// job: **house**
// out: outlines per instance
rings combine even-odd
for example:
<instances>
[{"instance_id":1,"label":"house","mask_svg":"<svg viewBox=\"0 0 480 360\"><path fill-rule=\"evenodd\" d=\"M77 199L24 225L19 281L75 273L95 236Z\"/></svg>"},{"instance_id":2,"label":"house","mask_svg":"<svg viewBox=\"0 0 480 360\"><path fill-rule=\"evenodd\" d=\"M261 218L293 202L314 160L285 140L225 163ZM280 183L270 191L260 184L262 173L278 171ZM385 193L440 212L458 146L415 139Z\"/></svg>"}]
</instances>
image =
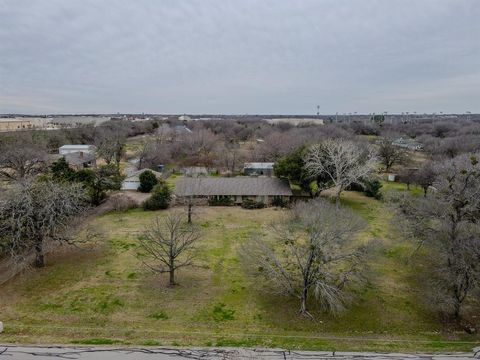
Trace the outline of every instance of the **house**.
<instances>
[{"instance_id":1,"label":"house","mask_svg":"<svg viewBox=\"0 0 480 360\"><path fill-rule=\"evenodd\" d=\"M77 152L81 152L90 154L94 155L96 151L96 147L93 145L64 145L59 148L59 153L60 155L64 155Z\"/></svg>"},{"instance_id":2,"label":"house","mask_svg":"<svg viewBox=\"0 0 480 360\"><path fill-rule=\"evenodd\" d=\"M245 163L243 173L244 171L244 175L251 176L256 176L261 175L272 176L273 174L273 167L274 163L272 162L254 162L252 163Z\"/></svg>"},{"instance_id":3,"label":"house","mask_svg":"<svg viewBox=\"0 0 480 360\"><path fill-rule=\"evenodd\" d=\"M70 152L63 155L66 161L72 169L79 170L86 168L96 167L96 159L95 155L90 153L81 151L76 152Z\"/></svg>"},{"instance_id":4,"label":"house","mask_svg":"<svg viewBox=\"0 0 480 360\"><path fill-rule=\"evenodd\" d=\"M392 140L392 145L404 148L415 151L419 151L423 150L423 145L413 139L405 138L399 138L393 141Z\"/></svg>"},{"instance_id":5,"label":"house","mask_svg":"<svg viewBox=\"0 0 480 360\"><path fill-rule=\"evenodd\" d=\"M30 120L16 119L1 119L0 122L0 131L15 131L20 130L31 129L35 128L35 125Z\"/></svg>"},{"instance_id":6,"label":"house","mask_svg":"<svg viewBox=\"0 0 480 360\"><path fill-rule=\"evenodd\" d=\"M143 170L136 171L132 173L125 178L122 183L121 190L134 190L136 191L140 185L140 174L148 170L152 172L157 178L157 179L162 177L162 174L153 170L147 169L141 169Z\"/></svg>"},{"instance_id":7,"label":"house","mask_svg":"<svg viewBox=\"0 0 480 360\"><path fill-rule=\"evenodd\" d=\"M193 167L186 167L182 169L182 172L185 176L192 177L208 176L208 172L206 168L204 167L195 166Z\"/></svg>"},{"instance_id":8,"label":"house","mask_svg":"<svg viewBox=\"0 0 480 360\"><path fill-rule=\"evenodd\" d=\"M177 180L175 188L175 195L180 198L187 197L203 198L207 199L216 198L223 198L227 197L233 200L234 204L241 204L244 200L249 199L264 203L268 205L271 204L274 198L281 198L288 201L292 196L292 192L288 183L280 179L273 177L232 177L228 178L210 177L204 178L181 178Z\"/></svg>"}]
</instances>

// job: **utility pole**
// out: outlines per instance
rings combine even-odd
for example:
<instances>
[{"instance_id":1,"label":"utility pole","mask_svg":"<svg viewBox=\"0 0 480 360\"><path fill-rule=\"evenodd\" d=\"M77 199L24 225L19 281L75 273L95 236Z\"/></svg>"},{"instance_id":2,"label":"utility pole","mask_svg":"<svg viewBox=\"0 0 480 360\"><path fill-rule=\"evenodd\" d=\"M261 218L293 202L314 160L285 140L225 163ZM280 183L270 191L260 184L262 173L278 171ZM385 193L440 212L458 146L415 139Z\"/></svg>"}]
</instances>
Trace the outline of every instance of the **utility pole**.
<instances>
[{"instance_id":1,"label":"utility pole","mask_svg":"<svg viewBox=\"0 0 480 360\"><path fill-rule=\"evenodd\" d=\"M317 116L321 115L320 114L319 109L320 109L320 105L317 105Z\"/></svg>"}]
</instances>

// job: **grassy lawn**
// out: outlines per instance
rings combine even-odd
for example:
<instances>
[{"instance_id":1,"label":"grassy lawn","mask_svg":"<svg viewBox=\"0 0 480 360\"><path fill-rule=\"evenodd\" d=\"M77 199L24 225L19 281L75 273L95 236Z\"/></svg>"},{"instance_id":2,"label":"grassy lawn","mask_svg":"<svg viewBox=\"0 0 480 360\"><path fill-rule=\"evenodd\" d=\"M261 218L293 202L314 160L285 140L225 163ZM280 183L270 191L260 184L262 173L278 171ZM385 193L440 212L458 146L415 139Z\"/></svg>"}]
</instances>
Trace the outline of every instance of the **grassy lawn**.
<instances>
[{"instance_id":1,"label":"grassy lawn","mask_svg":"<svg viewBox=\"0 0 480 360\"><path fill-rule=\"evenodd\" d=\"M438 350L471 350L479 339L459 333L446 332L443 325L422 305L421 294L415 291L418 271L408 260L413 246L399 238L390 227L391 215L382 202L348 191L342 200L368 221L368 225L359 237L351 240L357 243L374 239L378 242L370 259L367 283L354 289L355 296L349 309L337 317L325 315L315 309L316 321L297 316L298 301L262 292L254 280L245 274L238 256L238 246L253 233L264 233L268 224L282 216L286 210L269 209L247 210L236 207L203 207L197 209L196 222L201 225L204 235L199 248L197 267L180 271L178 275L179 286L172 289L165 286L166 278L148 272L140 265L137 237L154 216L165 216L166 211L146 212L138 209L123 213L110 213L97 218L90 224L105 235L97 244L50 257L46 268L29 272L0 287L0 318L5 324L5 332L0 335L0 342L165 345L232 346L264 346L309 349L364 350ZM384 191L396 185L385 184Z\"/></svg>"}]
</instances>

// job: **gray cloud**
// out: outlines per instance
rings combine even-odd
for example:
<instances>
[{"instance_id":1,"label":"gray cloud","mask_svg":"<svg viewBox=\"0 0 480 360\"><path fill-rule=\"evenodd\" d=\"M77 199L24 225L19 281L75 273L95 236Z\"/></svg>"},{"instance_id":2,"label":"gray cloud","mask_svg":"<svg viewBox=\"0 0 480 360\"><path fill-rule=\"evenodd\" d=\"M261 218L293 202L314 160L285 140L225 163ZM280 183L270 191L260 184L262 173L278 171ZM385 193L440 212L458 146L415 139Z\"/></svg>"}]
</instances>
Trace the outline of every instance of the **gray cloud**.
<instances>
[{"instance_id":1,"label":"gray cloud","mask_svg":"<svg viewBox=\"0 0 480 360\"><path fill-rule=\"evenodd\" d=\"M52 113L75 112L241 113L313 113L318 103L323 113L388 111L393 112L409 111L480 112L480 5L477 0L262 0L161 0L101 0L0 0L0 112Z\"/></svg>"}]
</instances>

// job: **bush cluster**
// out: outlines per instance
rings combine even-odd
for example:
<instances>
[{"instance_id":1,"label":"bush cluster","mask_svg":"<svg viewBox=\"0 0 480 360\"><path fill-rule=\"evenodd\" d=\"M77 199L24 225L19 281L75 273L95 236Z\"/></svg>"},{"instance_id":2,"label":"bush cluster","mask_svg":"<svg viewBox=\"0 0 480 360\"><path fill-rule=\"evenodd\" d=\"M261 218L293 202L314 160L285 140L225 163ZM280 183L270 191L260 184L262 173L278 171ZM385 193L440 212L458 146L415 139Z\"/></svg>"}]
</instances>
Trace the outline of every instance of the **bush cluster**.
<instances>
[{"instance_id":1,"label":"bush cluster","mask_svg":"<svg viewBox=\"0 0 480 360\"><path fill-rule=\"evenodd\" d=\"M211 206L230 206L234 205L234 199L228 196L219 196L217 197L213 197L208 200L208 204Z\"/></svg>"},{"instance_id":2,"label":"bush cluster","mask_svg":"<svg viewBox=\"0 0 480 360\"><path fill-rule=\"evenodd\" d=\"M244 201L243 199L242 205L241 203L242 208L249 209L261 209L265 207L265 205L264 203L260 201L256 201L251 199L245 199Z\"/></svg>"},{"instance_id":3,"label":"bush cluster","mask_svg":"<svg viewBox=\"0 0 480 360\"><path fill-rule=\"evenodd\" d=\"M172 194L170 189L167 184L164 180L159 180L157 184L153 188L151 192L152 194L150 198L146 200L143 204L143 208L146 210L154 210L167 209L170 204Z\"/></svg>"}]
</instances>

